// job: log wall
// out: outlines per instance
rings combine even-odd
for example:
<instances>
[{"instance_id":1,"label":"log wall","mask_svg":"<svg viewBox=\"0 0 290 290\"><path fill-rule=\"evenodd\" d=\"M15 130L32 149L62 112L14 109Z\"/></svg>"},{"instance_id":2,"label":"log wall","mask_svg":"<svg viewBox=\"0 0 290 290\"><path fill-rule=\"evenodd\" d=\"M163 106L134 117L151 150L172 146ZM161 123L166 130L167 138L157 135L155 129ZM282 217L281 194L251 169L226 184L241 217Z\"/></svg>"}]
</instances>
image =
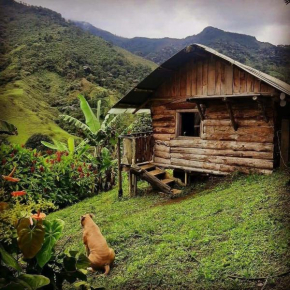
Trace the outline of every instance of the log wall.
<instances>
[{"instance_id":1,"label":"log wall","mask_svg":"<svg viewBox=\"0 0 290 290\"><path fill-rule=\"evenodd\" d=\"M236 123L238 124L238 131L234 130L231 124L229 113L225 103L221 100L206 102L205 119L202 123L201 137L175 137L177 109L194 109L196 104L186 102L186 98L196 95L202 95L209 96L214 95L264 93L274 93L275 89L236 67L214 57L210 57L207 59L190 62L176 72L174 76L160 87L153 97L151 108L153 123L153 136L155 141L154 152L154 161L171 167L175 166L200 171L216 173L229 173L237 170L247 173L254 171L265 173L271 173L273 168L274 113L272 100L266 101L266 112L269 122L265 121L257 103L251 98L240 100L233 100L232 107Z\"/></svg>"}]
</instances>

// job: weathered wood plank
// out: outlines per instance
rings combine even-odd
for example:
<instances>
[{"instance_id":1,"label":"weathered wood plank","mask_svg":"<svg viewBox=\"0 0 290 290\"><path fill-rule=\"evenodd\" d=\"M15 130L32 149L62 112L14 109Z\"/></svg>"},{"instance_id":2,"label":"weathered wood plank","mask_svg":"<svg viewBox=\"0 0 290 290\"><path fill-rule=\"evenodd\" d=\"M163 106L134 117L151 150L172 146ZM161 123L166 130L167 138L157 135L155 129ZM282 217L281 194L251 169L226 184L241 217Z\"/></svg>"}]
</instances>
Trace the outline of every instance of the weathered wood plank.
<instances>
[{"instance_id":1,"label":"weathered wood plank","mask_svg":"<svg viewBox=\"0 0 290 290\"><path fill-rule=\"evenodd\" d=\"M192 61L190 62L186 65L186 96L191 96L192 94Z\"/></svg>"},{"instance_id":2,"label":"weathered wood plank","mask_svg":"<svg viewBox=\"0 0 290 290\"><path fill-rule=\"evenodd\" d=\"M167 159L158 157L154 157L154 162L166 164L171 164L171 163L170 159Z\"/></svg>"},{"instance_id":3,"label":"weathered wood plank","mask_svg":"<svg viewBox=\"0 0 290 290\"><path fill-rule=\"evenodd\" d=\"M245 135L249 135L256 134L260 136L266 136L272 134L273 136L274 132L274 128L271 126L255 126L241 127L236 131L230 126L204 126L204 133L209 134L230 134Z\"/></svg>"},{"instance_id":4,"label":"weathered wood plank","mask_svg":"<svg viewBox=\"0 0 290 290\"><path fill-rule=\"evenodd\" d=\"M197 85L198 65L196 62L193 62L191 68L192 79L191 86L191 91L192 95L196 95L198 94L197 89Z\"/></svg>"},{"instance_id":5,"label":"weathered wood plank","mask_svg":"<svg viewBox=\"0 0 290 290\"><path fill-rule=\"evenodd\" d=\"M161 151L169 153L170 151L170 147L168 146L166 146L162 144L163 145L159 144L155 144L154 148L154 152L155 150L157 151Z\"/></svg>"},{"instance_id":6,"label":"weathered wood plank","mask_svg":"<svg viewBox=\"0 0 290 290\"><path fill-rule=\"evenodd\" d=\"M154 156L157 157L163 158L166 159L170 159L170 153L168 152L155 150L154 152Z\"/></svg>"},{"instance_id":7,"label":"weathered wood plank","mask_svg":"<svg viewBox=\"0 0 290 290\"><path fill-rule=\"evenodd\" d=\"M175 135L169 134L153 134L153 135L154 140L167 141L171 141L169 140L175 137Z\"/></svg>"},{"instance_id":8,"label":"weathered wood plank","mask_svg":"<svg viewBox=\"0 0 290 290\"><path fill-rule=\"evenodd\" d=\"M175 122L175 115L170 115L164 114L166 115L160 114L153 114L152 119L154 121L167 121L171 122L169 121Z\"/></svg>"},{"instance_id":9,"label":"weathered wood plank","mask_svg":"<svg viewBox=\"0 0 290 290\"><path fill-rule=\"evenodd\" d=\"M261 92L260 85L261 81L259 79L255 78L254 79L254 92L256 93L260 93Z\"/></svg>"},{"instance_id":10,"label":"weathered wood plank","mask_svg":"<svg viewBox=\"0 0 290 290\"><path fill-rule=\"evenodd\" d=\"M199 95L203 95L203 80L202 76L203 70L203 65L202 61L198 61L197 66L197 94Z\"/></svg>"},{"instance_id":11,"label":"weathered wood plank","mask_svg":"<svg viewBox=\"0 0 290 290\"><path fill-rule=\"evenodd\" d=\"M205 140L204 140L200 138L191 138L187 139L176 139L170 140L170 147L178 147L197 148L220 149L226 149L239 150L248 151L269 152L273 152L273 147L275 146L271 143L247 142L227 141Z\"/></svg>"},{"instance_id":12,"label":"weathered wood plank","mask_svg":"<svg viewBox=\"0 0 290 290\"><path fill-rule=\"evenodd\" d=\"M225 95L226 93L226 64L223 62L221 62L221 89L220 91L221 95Z\"/></svg>"},{"instance_id":13,"label":"weathered wood plank","mask_svg":"<svg viewBox=\"0 0 290 290\"><path fill-rule=\"evenodd\" d=\"M207 94L210 95L214 95L215 93L215 73L216 75L215 66L215 60L213 57L209 59L208 66L208 71L207 80L208 78L207 85Z\"/></svg>"},{"instance_id":14,"label":"weathered wood plank","mask_svg":"<svg viewBox=\"0 0 290 290\"><path fill-rule=\"evenodd\" d=\"M273 152L267 152L247 151L243 151L227 149L218 149L220 150L213 149L193 148L175 147L170 148L171 153L183 153L187 154L206 155L222 156L239 157L244 157L262 159L272 160L273 158Z\"/></svg>"},{"instance_id":15,"label":"weathered wood plank","mask_svg":"<svg viewBox=\"0 0 290 290\"><path fill-rule=\"evenodd\" d=\"M208 61L206 58L203 62L202 67L202 93L203 95L207 95L208 90L207 86L208 86L207 82L208 78Z\"/></svg>"},{"instance_id":16,"label":"weathered wood plank","mask_svg":"<svg viewBox=\"0 0 290 290\"><path fill-rule=\"evenodd\" d=\"M226 65L226 94L233 94L233 66L231 65Z\"/></svg>"},{"instance_id":17,"label":"weathered wood plank","mask_svg":"<svg viewBox=\"0 0 290 290\"><path fill-rule=\"evenodd\" d=\"M233 72L233 93L239 93L240 91L240 70L236 67L234 67Z\"/></svg>"},{"instance_id":18,"label":"weathered wood plank","mask_svg":"<svg viewBox=\"0 0 290 290\"><path fill-rule=\"evenodd\" d=\"M205 133L201 136L206 140L226 141L230 141L249 142L270 143L273 142L273 135L271 136L265 135L267 136L253 136L234 134L207 134Z\"/></svg>"},{"instance_id":19,"label":"weathered wood plank","mask_svg":"<svg viewBox=\"0 0 290 290\"><path fill-rule=\"evenodd\" d=\"M187 65L183 67L180 71L180 95L182 96L186 96L187 94L187 69L188 63Z\"/></svg>"},{"instance_id":20,"label":"weathered wood plank","mask_svg":"<svg viewBox=\"0 0 290 290\"><path fill-rule=\"evenodd\" d=\"M273 126L273 120L272 120L267 123L263 120L249 119L236 119L236 121L240 128L241 127L254 127L252 126L261 127L269 127ZM231 126L231 122L230 120L212 119L207 119L203 121L203 125L206 126Z\"/></svg>"},{"instance_id":21,"label":"weathered wood plank","mask_svg":"<svg viewBox=\"0 0 290 290\"><path fill-rule=\"evenodd\" d=\"M246 89L247 93L255 92L254 91L254 77L252 76L253 75L247 74Z\"/></svg>"},{"instance_id":22,"label":"weathered wood plank","mask_svg":"<svg viewBox=\"0 0 290 290\"><path fill-rule=\"evenodd\" d=\"M171 128L175 127L175 122L173 121L174 122L170 121L172 122L164 121L159 121L153 120L152 124L154 128L155 127L173 127Z\"/></svg>"},{"instance_id":23,"label":"weathered wood plank","mask_svg":"<svg viewBox=\"0 0 290 290\"><path fill-rule=\"evenodd\" d=\"M285 119L282 120L281 129L281 148L280 163L280 167L282 168L286 168L288 167L289 155L289 147L290 139L289 141L290 131L290 124L289 120Z\"/></svg>"},{"instance_id":24,"label":"weathered wood plank","mask_svg":"<svg viewBox=\"0 0 290 290\"><path fill-rule=\"evenodd\" d=\"M234 166L222 164L218 164L202 162L187 160L171 158L171 164L174 165L202 168L212 170L223 172L231 172L238 171L246 173L254 172L258 172L266 174L271 174L273 170L261 169L256 169L240 166Z\"/></svg>"},{"instance_id":25,"label":"weathered wood plank","mask_svg":"<svg viewBox=\"0 0 290 290\"><path fill-rule=\"evenodd\" d=\"M240 91L238 92L243 93L247 92L246 91L246 72L244 71L240 71Z\"/></svg>"},{"instance_id":26,"label":"weathered wood plank","mask_svg":"<svg viewBox=\"0 0 290 290\"><path fill-rule=\"evenodd\" d=\"M156 133L163 134L161 133L166 134L174 134L175 132L175 127L171 128L155 127L153 127L153 132Z\"/></svg>"},{"instance_id":27,"label":"weathered wood plank","mask_svg":"<svg viewBox=\"0 0 290 290\"><path fill-rule=\"evenodd\" d=\"M194 154L176 153L172 153L170 154L171 158L188 160L193 161L199 161L211 163L222 164L237 166L254 167L254 168L265 169L273 169L273 161L271 160L258 159L250 158L244 158L225 156L218 156L200 155Z\"/></svg>"},{"instance_id":28,"label":"weathered wood plank","mask_svg":"<svg viewBox=\"0 0 290 290\"><path fill-rule=\"evenodd\" d=\"M217 95L220 95L221 93L221 62L218 60L216 60L215 69L215 93L213 94Z\"/></svg>"}]
</instances>

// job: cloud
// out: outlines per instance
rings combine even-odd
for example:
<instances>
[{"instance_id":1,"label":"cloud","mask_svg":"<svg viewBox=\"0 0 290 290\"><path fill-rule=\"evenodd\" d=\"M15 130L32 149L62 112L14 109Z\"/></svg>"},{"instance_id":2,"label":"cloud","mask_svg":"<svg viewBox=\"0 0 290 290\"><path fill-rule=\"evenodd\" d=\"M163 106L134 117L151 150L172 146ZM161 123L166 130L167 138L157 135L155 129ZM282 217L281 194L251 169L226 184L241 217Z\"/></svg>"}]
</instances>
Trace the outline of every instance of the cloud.
<instances>
[{"instance_id":1,"label":"cloud","mask_svg":"<svg viewBox=\"0 0 290 290\"><path fill-rule=\"evenodd\" d=\"M86 21L95 26L121 36L128 37L140 36L154 38L170 37L181 38L198 33L207 26L213 26L228 31L243 33L255 36L258 40L270 42L274 44L290 44L290 5L286 6L284 0L181 0L177 1L173 0L150 0L146 1L142 0L66 0L24 0L29 4L46 7L61 13L65 18L75 20Z\"/></svg>"}]
</instances>

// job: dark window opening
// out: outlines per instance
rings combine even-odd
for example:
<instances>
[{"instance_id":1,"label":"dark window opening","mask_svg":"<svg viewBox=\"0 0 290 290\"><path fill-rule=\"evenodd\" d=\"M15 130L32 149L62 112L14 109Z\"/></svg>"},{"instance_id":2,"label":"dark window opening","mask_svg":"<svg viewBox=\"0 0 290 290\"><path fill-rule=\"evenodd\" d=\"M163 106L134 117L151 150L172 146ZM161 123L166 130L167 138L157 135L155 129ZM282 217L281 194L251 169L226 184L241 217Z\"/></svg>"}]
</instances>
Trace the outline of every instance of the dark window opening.
<instances>
[{"instance_id":1,"label":"dark window opening","mask_svg":"<svg viewBox=\"0 0 290 290\"><path fill-rule=\"evenodd\" d=\"M182 112L183 113L180 113L179 123L180 121L179 132L179 136L183 136L200 137L200 129L201 121L199 113L191 112Z\"/></svg>"}]
</instances>

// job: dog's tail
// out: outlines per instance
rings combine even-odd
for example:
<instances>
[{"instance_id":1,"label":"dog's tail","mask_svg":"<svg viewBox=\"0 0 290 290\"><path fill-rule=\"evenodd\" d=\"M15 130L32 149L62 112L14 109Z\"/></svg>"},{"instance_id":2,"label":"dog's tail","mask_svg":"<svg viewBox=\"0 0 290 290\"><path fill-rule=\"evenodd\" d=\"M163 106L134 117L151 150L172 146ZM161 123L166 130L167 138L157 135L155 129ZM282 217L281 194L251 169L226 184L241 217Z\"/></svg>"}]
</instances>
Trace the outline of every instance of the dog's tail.
<instances>
[{"instance_id":1,"label":"dog's tail","mask_svg":"<svg viewBox=\"0 0 290 290\"><path fill-rule=\"evenodd\" d=\"M108 275L110 271L110 265L105 265L104 268L105 270L104 275Z\"/></svg>"}]
</instances>

